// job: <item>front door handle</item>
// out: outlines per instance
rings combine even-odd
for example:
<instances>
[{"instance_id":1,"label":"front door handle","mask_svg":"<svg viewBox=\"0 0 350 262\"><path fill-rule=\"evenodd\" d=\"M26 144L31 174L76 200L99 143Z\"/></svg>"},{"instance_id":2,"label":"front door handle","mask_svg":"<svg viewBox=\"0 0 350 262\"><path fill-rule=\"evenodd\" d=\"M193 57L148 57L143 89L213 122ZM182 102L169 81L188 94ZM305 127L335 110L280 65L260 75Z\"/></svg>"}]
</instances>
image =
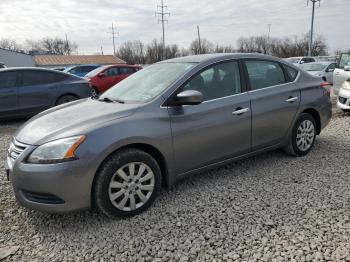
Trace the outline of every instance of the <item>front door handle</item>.
<instances>
[{"instance_id":1,"label":"front door handle","mask_svg":"<svg viewBox=\"0 0 350 262\"><path fill-rule=\"evenodd\" d=\"M231 113L234 115L241 115L249 111L249 108L237 108L236 110Z\"/></svg>"},{"instance_id":2,"label":"front door handle","mask_svg":"<svg viewBox=\"0 0 350 262\"><path fill-rule=\"evenodd\" d=\"M300 98L296 97L290 97L286 100L284 101L287 102L292 103L298 100Z\"/></svg>"}]
</instances>

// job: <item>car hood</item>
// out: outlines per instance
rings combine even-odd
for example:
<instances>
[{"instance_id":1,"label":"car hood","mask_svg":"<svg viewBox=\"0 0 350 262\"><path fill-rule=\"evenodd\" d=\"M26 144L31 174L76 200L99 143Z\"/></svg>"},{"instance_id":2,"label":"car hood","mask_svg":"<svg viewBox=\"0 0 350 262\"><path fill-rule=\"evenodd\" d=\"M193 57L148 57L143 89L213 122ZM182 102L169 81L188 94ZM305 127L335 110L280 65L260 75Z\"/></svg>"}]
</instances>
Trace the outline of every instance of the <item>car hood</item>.
<instances>
[{"instance_id":1,"label":"car hood","mask_svg":"<svg viewBox=\"0 0 350 262\"><path fill-rule=\"evenodd\" d=\"M129 116L135 112L140 105L134 104L126 104L102 102L89 98L76 101L49 109L37 115L24 124L16 133L15 136L17 140L23 143L33 145L39 145L46 142L61 138L78 135L83 135L91 130L95 129L109 121Z\"/></svg>"}]
</instances>

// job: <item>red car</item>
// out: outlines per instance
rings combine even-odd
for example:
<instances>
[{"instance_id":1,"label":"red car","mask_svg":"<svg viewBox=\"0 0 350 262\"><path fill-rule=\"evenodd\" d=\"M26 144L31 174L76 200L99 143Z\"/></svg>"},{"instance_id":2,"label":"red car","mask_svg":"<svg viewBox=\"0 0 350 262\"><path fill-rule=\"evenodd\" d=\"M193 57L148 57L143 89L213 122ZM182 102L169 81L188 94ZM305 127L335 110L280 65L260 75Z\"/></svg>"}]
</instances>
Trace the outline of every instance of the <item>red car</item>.
<instances>
[{"instance_id":1,"label":"red car","mask_svg":"<svg viewBox=\"0 0 350 262\"><path fill-rule=\"evenodd\" d=\"M142 67L133 65L119 64L114 65L101 66L90 72L85 76L90 82L93 89L92 93L95 95L105 92L105 91L130 75L142 69Z\"/></svg>"}]
</instances>

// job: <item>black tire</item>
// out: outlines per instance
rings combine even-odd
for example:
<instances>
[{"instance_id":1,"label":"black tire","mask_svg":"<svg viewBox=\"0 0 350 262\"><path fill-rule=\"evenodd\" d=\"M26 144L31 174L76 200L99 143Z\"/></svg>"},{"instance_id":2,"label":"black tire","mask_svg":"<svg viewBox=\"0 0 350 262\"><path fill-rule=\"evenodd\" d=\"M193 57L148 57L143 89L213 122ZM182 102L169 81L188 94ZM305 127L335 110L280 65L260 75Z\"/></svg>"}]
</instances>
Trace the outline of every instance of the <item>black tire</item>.
<instances>
[{"instance_id":1,"label":"black tire","mask_svg":"<svg viewBox=\"0 0 350 262\"><path fill-rule=\"evenodd\" d=\"M137 149L124 149L115 153L106 159L99 169L94 180L92 192L92 204L99 211L111 218L122 217L128 217L140 214L141 213L150 207L160 193L161 185L161 170L156 160L152 156L145 152ZM147 165L153 173L154 177L154 186L153 191L146 202L136 209L127 211L117 208L110 198L110 184L115 175L118 170L132 162L139 162ZM121 195L121 198L125 197L129 193ZM126 203L127 203L131 206L129 197ZM137 197L134 191L134 197ZM126 190L122 189L118 189L121 190Z\"/></svg>"},{"instance_id":2,"label":"black tire","mask_svg":"<svg viewBox=\"0 0 350 262\"><path fill-rule=\"evenodd\" d=\"M345 113L350 113L350 110L348 109L340 109Z\"/></svg>"},{"instance_id":3,"label":"black tire","mask_svg":"<svg viewBox=\"0 0 350 262\"><path fill-rule=\"evenodd\" d=\"M99 92L94 86L91 90L91 96L93 97L97 97L99 94Z\"/></svg>"},{"instance_id":4,"label":"black tire","mask_svg":"<svg viewBox=\"0 0 350 262\"><path fill-rule=\"evenodd\" d=\"M79 99L76 96L72 95L64 95L62 96L57 100L56 105L60 105L71 102Z\"/></svg>"},{"instance_id":5,"label":"black tire","mask_svg":"<svg viewBox=\"0 0 350 262\"><path fill-rule=\"evenodd\" d=\"M296 156L304 156L308 154L311 150L313 148L316 137L316 132L317 128L316 123L312 115L306 113L302 113L298 118L293 127L292 133L287 146L283 148L285 152L291 155ZM312 142L310 146L306 150L302 150L298 147L297 142L297 140L298 130L302 123L307 120L312 123L314 129Z\"/></svg>"}]
</instances>

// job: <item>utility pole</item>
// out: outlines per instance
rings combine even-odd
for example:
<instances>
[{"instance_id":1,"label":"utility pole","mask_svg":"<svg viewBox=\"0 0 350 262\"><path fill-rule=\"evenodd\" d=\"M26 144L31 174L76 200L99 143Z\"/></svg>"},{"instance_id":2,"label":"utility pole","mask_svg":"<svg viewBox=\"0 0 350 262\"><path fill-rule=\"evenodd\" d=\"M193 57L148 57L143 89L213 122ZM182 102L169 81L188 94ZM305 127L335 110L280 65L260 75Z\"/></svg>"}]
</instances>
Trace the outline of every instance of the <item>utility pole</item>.
<instances>
[{"instance_id":1,"label":"utility pole","mask_svg":"<svg viewBox=\"0 0 350 262\"><path fill-rule=\"evenodd\" d=\"M168 6L164 5L163 0L161 0L161 5L157 5L157 11L155 14L157 17L158 15L158 23L161 22L162 24L162 47L163 45L162 55L163 61L166 57L165 50L165 29L164 24L169 22L167 21L169 20L165 19L165 16L170 16L170 14L169 12L165 12L168 8Z\"/></svg>"},{"instance_id":2,"label":"utility pole","mask_svg":"<svg viewBox=\"0 0 350 262\"><path fill-rule=\"evenodd\" d=\"M314 21L315 5L318 1L320 6L320 4L321 0L311 0L307 0L307 6L309 2L310 1L312 2L312 12L311 25L310 36L308 50L308 56L311 56L312 55L312 51L313 35Z\"/></svg>"},{"instance_id":3,"label":"utility pole","mask_svg":"<svg viewBox=\"0 0 350 262\"><path fill-rule=\"evenodd\" d=\"M267 54L270 54L270 38L271 28L271 24L268 24L268 28L267 43Z\"/></svg>"},{"instance_id":4,"label":"utility pole","mask_svg":"<svg viewBox=\"0 0 350 262\"><path fill-rule=\"evenodd\" d=\"M101 55L104 55L103 48L101 45Z\"/></svg>"},{"instance_id":5,"label":"utility pole","mask_svg":"<svg viewBox=\"0 0 350 262\"><path fill-rule=\"evenodd\" d=\"M67 34L65 34L66 44L66 46L67 54L70 55L70 47L69 46Z\"/></svg>"},{"instance_id":6,"label":"utility pole","mask_svg":"<svg viewBox=\"0 0 350 262\"><path fill-rule=\"evenodd\" d=\"M198 41L199 50L199 54L201 54L201 41L199 27L197 24Z\"/></svg>"},{"instance_id":7,"label":"utility pole","mask_svg":"<svg viewBox=\"0 0 350 262\"><path fill-rule=\"evenodd\" d=\"M111 31L107 33L112 35L113 47L114 53L114 57L116 54L116 46L115 44L118 32L117 31L115 27L114 28L114 23L112 23Z\"/></svg>"}]
</instances>

